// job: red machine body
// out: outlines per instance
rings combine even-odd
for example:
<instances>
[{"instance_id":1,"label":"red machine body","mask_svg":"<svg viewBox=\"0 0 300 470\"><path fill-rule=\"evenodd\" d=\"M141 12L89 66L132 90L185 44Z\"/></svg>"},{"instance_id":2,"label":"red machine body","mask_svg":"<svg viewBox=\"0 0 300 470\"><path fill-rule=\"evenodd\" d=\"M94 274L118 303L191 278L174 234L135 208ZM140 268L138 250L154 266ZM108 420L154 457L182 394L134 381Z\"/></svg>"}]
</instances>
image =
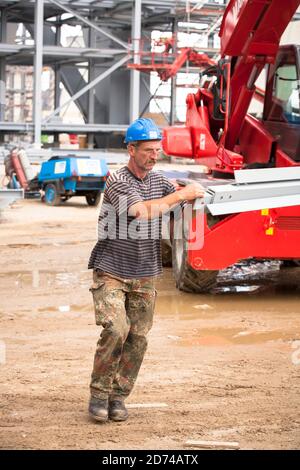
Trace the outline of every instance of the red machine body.
<instances>
[{"instance_id":1,"label":"red machine body","mask_svg":"<svg viewBox=\"0 0 300 470\"><path fill-rule=\"evenodd\" d=\"M218 270L223 269L242 260L250 258L263 259L296 259L300 258L300 249L299 245L300 237L300 206L281 208L258 211L245 212L229 216L210 228L205 217L204 238L204 242L202 250L188 250L188 262L193 269L198 270ZM192 222L192 231L196 226L196 216Z\"/></svg>"},{"instance_id":2,"label":"red machine body","mask_svg":"<svg viewBox=\"0 0 300 470\"><path fill-rule=\"evenodd\" d=\"M300 46L279 46L280 39L300 3L300 0L286 0L283 5L282 0L231 0L226 8L220 30L222 56L219 67L215 68L216 80L209 77L197 94L188 94L186 125L182 127L169 127L164 130L163 147L165 154L193 158L207 166L212 178L221 179L233 178L233 170L247 168L300 166L300 121L299 96ZM205 219L204 240L202 249L189 249L188 240L184 247L173 246L173 250L187 251L180 257L172 257L176 260L177 285L185 290L202 291L193 286L192 275L185 285L181 278L188 268L193 271L220 270L246 258L300 259L300 206L260 211L252 211L215 218L211 216ZM263 68L267 68L266 90L264 96L264 110L262 119L257 119L247 114L250 103L256 91L255 83ZM199 214L196 213L192 223L191 232ZM182 267L185 262L189 268Z\"/></svg>"}]
</instances>

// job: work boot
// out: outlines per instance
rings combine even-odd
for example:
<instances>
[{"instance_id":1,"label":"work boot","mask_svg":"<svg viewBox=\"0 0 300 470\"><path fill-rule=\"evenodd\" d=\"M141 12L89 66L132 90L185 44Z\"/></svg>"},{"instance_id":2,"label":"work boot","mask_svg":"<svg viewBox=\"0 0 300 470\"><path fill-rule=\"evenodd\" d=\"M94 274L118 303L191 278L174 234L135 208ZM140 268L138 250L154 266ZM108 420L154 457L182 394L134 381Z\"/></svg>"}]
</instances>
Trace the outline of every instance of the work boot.
<instances>
[{"instance_id":1,"label":"work boot","mask_svg":"<svg viewBox=\"0 0 300 470\"><path fill-rule=\"evenodd\" d=\"M100 399L93 397L90 398L89 407L89 413L92 418L99 422L106 422L108 419L108 400L106 399Z\"/></svg>"},{"instance_id":2,"label":"work boot","mask_svg":"<svg viewBox=\"0 0 300 470\"><path fill-rule=\"evenodd\" d=\"M109 401L109 418L114 421L125 421L128 417L128 412L123 401L119 399L114 399Z\"/></svg>"}]
</instances>

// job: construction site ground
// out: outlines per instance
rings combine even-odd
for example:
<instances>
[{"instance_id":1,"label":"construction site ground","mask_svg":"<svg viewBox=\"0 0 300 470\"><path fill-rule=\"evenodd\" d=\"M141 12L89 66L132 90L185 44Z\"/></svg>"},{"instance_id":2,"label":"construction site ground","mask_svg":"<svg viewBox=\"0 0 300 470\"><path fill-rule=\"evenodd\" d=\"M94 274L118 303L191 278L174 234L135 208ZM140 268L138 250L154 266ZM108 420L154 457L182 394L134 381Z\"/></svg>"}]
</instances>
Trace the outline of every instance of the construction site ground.
<instances>
[{"instance_id":1,"label":"construction site ground","mask_svg":"<svg viewBox=\"0 0 300 470\"><path fill-rule=\"evenodd\" d=\"M130 416L126 422L94 423L88 416L89 383L95 347L101 328L95 325L92 300L90 292L91 272L87 270L88 257L97 237L96 227L99 208L88 207L83 198L75 198L58 207L50 207L37 200L20 200L1 212L0 231L1 268L0 273L0 367L1 385L0 420L0 449L185 449L186 440L237 441L241 449L295 449L300 447L300 315L299 290L277 290L271 283L258 291L241 292L221 291L212 295L195 295L176 291L171 268L167 268L157 283L158 295L154 325L149 335L149 346L134 390L128 401Z\"/></svg>"}]
</instances>

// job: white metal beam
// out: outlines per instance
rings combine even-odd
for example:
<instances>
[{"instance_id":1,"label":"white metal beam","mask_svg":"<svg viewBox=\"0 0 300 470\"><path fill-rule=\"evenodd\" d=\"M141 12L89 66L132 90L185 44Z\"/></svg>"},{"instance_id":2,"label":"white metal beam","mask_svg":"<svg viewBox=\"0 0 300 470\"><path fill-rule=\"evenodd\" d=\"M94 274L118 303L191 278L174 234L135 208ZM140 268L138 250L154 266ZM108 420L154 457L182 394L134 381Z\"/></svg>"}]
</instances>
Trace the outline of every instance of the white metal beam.
<instances>
[{"instance_id":1,"label":"white metal beam","mask_svg":"<svg viewBox=\"0 0 300 470\"><path fill-rule=\"evenodd\" d=\"M265 209L276 208L300 205L300 168L293 167L285 168L256 169L235 171L235 182L231 184L224 184L211 186L207 186L204 198L196 200L193 207L195 210L201 208L205 205L212 215L230 214Z\"/></svg>"},{"instance_id":2,"label":"white metal beam","mask_svg":"<svg viewBox=\"0 0 300 470\"><path fill-rule=\"evenodd\" d=\"M234 173L236 183L243 184L261 183L272 182L293 181L297 179L300 181L300 167L284 167L279 169L277 168L266 168L258 169L236 170Z\"/></svg>"}]
</instances>

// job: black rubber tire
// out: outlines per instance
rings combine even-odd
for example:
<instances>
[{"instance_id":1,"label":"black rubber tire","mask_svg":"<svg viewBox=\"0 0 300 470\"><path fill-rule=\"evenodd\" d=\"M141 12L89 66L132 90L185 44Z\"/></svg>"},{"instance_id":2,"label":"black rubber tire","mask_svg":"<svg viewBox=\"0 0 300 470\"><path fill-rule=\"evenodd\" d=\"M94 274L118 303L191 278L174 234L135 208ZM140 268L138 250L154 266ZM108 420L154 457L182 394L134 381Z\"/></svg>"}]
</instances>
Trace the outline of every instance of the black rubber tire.
<instances>
[{"instance_id":1,"label":"black rubber tire","mask_svg":"<svg viewBox=\"0 0 300 470\"><path fill-rule=\"evenodd\" d=\"M162 239L161 243L162 259L162 263L163 267L172 267L172 246Z\"/></svg>"},{"instance_id":2,"label":"black rubber tire","mask_svg":"<svg viewBox=\"0 0 300 470\"><path fill-rule=\"evenodd\" d=\"M86 196L86 200L88 205L91 206L97 206L99 204L101 197L101 193L100 191L95 193L91 193L87 195Z\"/></svg>"},{"instance_id":3,"label":"black rubber tire","mask_svg":"<svg viewBox=\"0 0 300 470\"><path fill-rule=\"evenodd\" d=\"M218 270L194 270L189 264L187 260L187 250L188 244L183 235L182 237L173 239L172 252L172 257L173 273L176 283L178 289L186 292L195 293L209 293L212 288L216 286L217 280Z\"/></svg>"},{"instance_id":4,"label":"black rubber tire","mask_svg":"<svg viewBox=\"0 0 300 470\"><path fill-rule=\"evenodd\" d=\"M52 183L48 183L44 188L45 194L43 198L46 204L52 206L58 206L61 202L61 197L59 193L58 192L56 185Z\"/></svg>"}]
</instances>

